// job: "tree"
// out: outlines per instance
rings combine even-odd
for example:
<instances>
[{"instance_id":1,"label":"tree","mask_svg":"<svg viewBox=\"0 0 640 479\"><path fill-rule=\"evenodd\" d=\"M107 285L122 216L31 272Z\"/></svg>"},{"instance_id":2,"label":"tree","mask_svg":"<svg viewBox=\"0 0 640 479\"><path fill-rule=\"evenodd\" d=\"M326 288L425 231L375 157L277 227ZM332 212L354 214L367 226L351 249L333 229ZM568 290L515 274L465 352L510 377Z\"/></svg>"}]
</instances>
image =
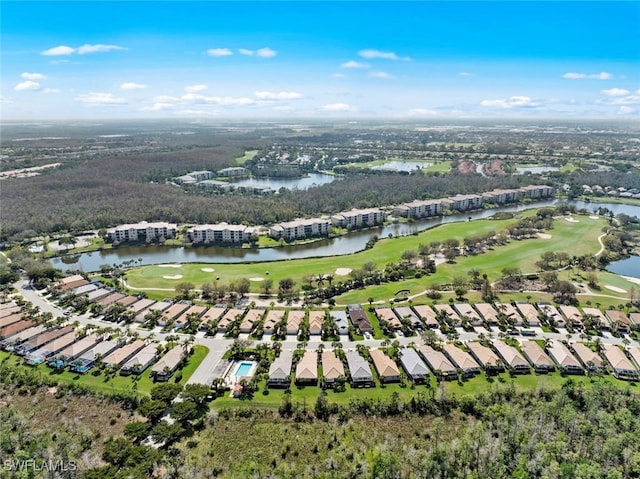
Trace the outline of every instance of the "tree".
<instances>
[{"instance_id":1,"label":"tree","mask_svg":"<svg viewBox=\"0 0 640 479\"><path fill-rule=\"evenodd\" d=\"M152 400L156 400L161 401L166 405L170 404L178 395L182 390L182 386L176 384L168 383L160 384L152 388L150 394Z\"/></svg>"},{"instance_id":2,"label":"tree","mask_svg":"<svg viewBox=\"0 0 640 479\"><path fill-rule=\"evenodd\" d=\"M184 424L198 416L198 411L197 407L193 402L187 401L182 401L174 404L171 410L171 417L172 417L181 423Z\"/></svg>"},{"instance_id":3,"label":"tree","mask_svg":"<svg viewBox=\"0 0 640 479\"><path fill-rule=\"evenodd\" d=\"M317 418L326 421L329 419L330 412L329 405L327 398L326 392L322 391L317 397L314 409L314 413Z\"/></svg>"},{"instance_id":4,"label":"tree","mask_svg":"<svg viewBox=\"0 0 640 479\"><path fill-rule=\"evenodd\" d=\"M269 296L272 286L273 288L273 281L271 278L267 278L262 281L261 285L262 291L265 296Z\"/></svg>"},{"instance_id":5,"label":"tree","mask_svg":"<svg viewBox=\"0 0 640 479\"><path fill-rule=\"evenodd\" d=\"M180 423L176 422L172 424L162 421L152 430L151 435L156 442L163 443L165 447L175 442L180 439L185 432L184 428Z\"/></svg>"},{"instance_id":6,"label":"tree","mask_svg":"<svg viewBox=\"0 0 640 479\"><path fill-rule=\"evenodd\" d=\"M178 294L180 299L190 299L192 291L195 289L195 285L190 282L180 282L175 286L175 290Z\"/></svg>"},{"instance_id":7,"label":"tree","mask_svg":"<svg viewBox=\"0 0 640 479\"><path fill-rule=\"evenodd\" d=\"M180 396L186 401L190 401L199 406L206 402L210 393L210 389L208 386L201 384L186 384Z\"/></svg>"},{"instance_id":8,"label":"tree","mask_svg":"<svg viewBox=\"0 0 640 479\"><path fill-rule=\"evenodd\" d=\"M167 408L167 404L163 401L148 399L143 399L138 407L138 412L143 416L149 419L153 424L163 415Z\"/></svg>"},{"instance_id":9,"label":"tree","mask_svg":"<svg viewBox=\"0 0 640 479\"><path fill-rule=\"evenodd\" d=\"M247 278L242 278L237 281L236 286L236 291L240 296L242 298L247 294L249 293L250 289L250 282Z\"/></svg>"},{"instance_id":10,"label":"tree","mask_svg":"<svg viewBox=\"0 0 640 479\"><path fill-rule=\"evenodd\" d=\"M125 436L136 442L140 441L146 437L147 437L149 432L151 428L151 424L147 422L139 421L135 421L126 425L123 431Z\"/></svg>"}]
</instances>

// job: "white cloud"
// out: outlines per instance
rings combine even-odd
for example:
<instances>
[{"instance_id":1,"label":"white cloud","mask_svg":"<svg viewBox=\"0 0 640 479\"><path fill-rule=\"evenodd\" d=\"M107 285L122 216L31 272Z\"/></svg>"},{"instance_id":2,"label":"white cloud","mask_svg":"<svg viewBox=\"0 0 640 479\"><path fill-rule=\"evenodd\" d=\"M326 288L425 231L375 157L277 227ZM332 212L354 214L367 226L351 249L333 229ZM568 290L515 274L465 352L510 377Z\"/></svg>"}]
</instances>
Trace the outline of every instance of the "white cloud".
<instances>
[{"instance_id":1,"label":"white cloud","mask_svg":"<svg viewBox=\"0 0 640 479\"><path fill-rule=\"evenodd\" d=\"M76 95L75 100L81 103L88 105L111 105L126 104L126 101L122 98L117 97L110 93L96 92L89 92L91 93Z\"/></svg>"},{"instance_id":2,"label":"white cloud","mask_svg":"<svg viewBox=\"0 0 640 479\"><path fill-rule=\"evenodd\" d=\"M344 63L340 66L343 68L355 69L357 68L361 69L370 68L370 64L354 61L349 61Z\"/></svg>"},{"instance_id":3,"label":"white cloud","mask_svg":"<svg viewBox=\"0 0 640 479\"><path fill-rule=\"evenodd\" d=\"M416 108L417 109L412 109L407 112L407 116L414 117L429 117L436 116L440 114L437 110L430 109Z\"/></svg>"},{"instance_id":4,"label":"white cloud","mask_svg":"<svg viewBox=\"0 0 640 479\"><path fill-rule=\"evenodd\" d=\"M52 56L69 55L75 52L75 49L68 46L62 45L60 46L54 47L41 52L42 55L48 56Z\"/></svg>"},{"instance_id":5,"label":"white cloud","mask_svg":"<svg viewBox=\"0 0 640 479\"><path fill-rule=\"evenodd\" d=\"M255 52L258 57L267 58L271 58L276 56L277 55L277 51L267 47L263 48L260 48Z\"/></svg>"},{"instance_id":6,"label":"white cloud","mask_svg":"<svg viewBox=\"0 0 640 479\"><path fill-rule=\"evenodd\" d=\"M190 103L203 104L215 104L223 106L245 106L254 104L255 100L245 97L232 97L226 96L222 97L210 96L206 96L193 93L189 93L182 96L181 99Z\"/></svg>"},{"instance_id":7,"label":"white cloud","mask_svg":"<svg viewBox=\"0 0 640 479\"><path fill-rule=\"evenodd\" d=\"M335 73L330 76L333 78L345 78L348 76L342 73Z\"/></svg>"},{"instance_id":8,"label":"white cloud","mask_svg":"<svg viewBox=\"0 0 640 479\"><path fill-rule=\"evenodd\" d=\"M61 92L61 90L53 88L46 88L42 90L43 93L48 94L56 94Z\"/></svg>"},{"instance_id":9,"label":"white cloud","mask_svg":"<svg viewBox=\"0 0 640 479\"><path fill-rule=\"evenodd\" d=\"M41 87L39 83L31 80L28 80L17 84L14 88L15 91L35 91L40 90Z\"/></svg>"},{"instance_id":10,"label":"white cloud","mask_svg":"<svg viewBox=\"0 0 640 479\"><path fill-rule=\"evenodd\" d=\"M386 52L373 49L363 49L358 52L359 56L368 59L379 59L396 60L394 61L400 60L407 61L412 60L408 57L399 57L396 53L392 52Z\"/></svg>"},{"instance_id":11,"label":"white cloud","mask_svg":"<svg viewBox=\"0 0 640 479\"><path fill-rule=\"evenodd\" d=\"M525 107L533 107L538 106L538 103L532 101L531 97L523 96L513 96L505 100L485 100L481 101L480 105L484 107L497 108L504 108L502 109Z\"/></svg>"},{"instance_id":12,"label":"white cloud","mask_svg":"<svg viewBox=\"0 0 640 479\"><path fill-rule=\"evenodd\" d=\"M170 110L174 108L174 104L170 103L157 102L152 105L152 106L140 108L140 111L163 111Z\"/></svg>"},{"instance_id":13,"label":"white cloud","mask_svg":"<svg viewBox=\"0 0 640 479\"><path fill-rule=\"evenodd\" d=\"M255 54L256 53L252 50L241 48L237 51L242 55L251 56Z\"/></svg>"},{"instance_id":14,"label":"white cloud","mask_svg":"<svg viewBox=\"0 0 640 479\"><path fill-rule=\"evenodd\" d=\"M0 104L6 104L13 103L13 102L12 98L8 97L4 97L3 95L0 95Z\"/></svg>"},{"instance_id":15,"label":"white cloud","mask_svg":"<svg viewBox=\"0 0 640 479\"><path fill-rule=\"evenodd\" d=\"M636 113L637 110L634 108L626 106L621 106L619 110L618 109L618 114L626 115L630 115L631 114Z\"/></svg>"},{"instance_id":16,"label":"white cloud","mask_svg":"<svg viewBox=\"0 0 640 479\"><path fill-rule=\"evenodd\" d=\"M123 82L119 87L120 90L124 90L127 91L145 89L149 86L149 85L132 82Z\"/></svg>"},{"instance_id":17,"label":"white cloud","mask_svg":"<svg viewBox=\"0 0 640 479\"><path fill-rule=\"evenodd\" d=\"M261 91L254 92L254 96L260 100L288 100L299 99L303 97L302 93L295 92L291 92L283 91L279 92Z\"/></svg>"},{"instance_id":18,"label":"white cloud","mask_svg":"<svg viewBox=\"0 0 640 479\"><path fill-rule=\"evenodd\" d=\"M371 78L390 79L395 78L394 76L386 72L382 71L379 71L375 72L370 72L367 76Z\"/></svg>"},{"instance_id":19,"label":"white cloud","mask_svg":"<svg viewBox=\"0 0 640 479\"><path fill-rule=\"evenodd\" d=\"M99 44L86 44L77 48L76 53L81 55L91 53L103 52L107 52L115 50L126 50L126 48L117 45Z\"/></svg>"},{"instance_id":20,"label":"white cloud","mask_svg":"<svg viewBox=\"0 0 640 479\"><path fill-rule=\"evenodd\" d=\"M214 48L206 50L209 56L218 57L230 56L234 54L233 53L230 49L226 48Z\"/></svg>"},{"instance_id":21,"label":"white cloud","mask_svg":"<svg viewBox=\"0 0 640 479\"><path fill-rule=\"evenodd\" d=\"M330 104L326 104L319 108L324 111L334 112L345 111L350 111L352 107L348 104L344 103L334 103Z\"/></svg>"},{"instance_id":22,"label":"white cloud","mask_svg":"<svg viewBox=\"0 0 640 479\"><path fill-rule=\"evenodd\" d=\"M474 76L474 74L470 72L463 71L458 73L459 76L467 77Z\"/></svg>"},{"instance_id":23,"label":"white cloud","mask_svg":"<svg viewBox=\"0 0 640 479\"><path fill-rule=\"evenodd\" d=\"M625 89L617 88L613 88L609 89L601 90L601 93L605 95L605 96L614 97L629 95L630 91Z\"/></svg>"},{"instance_id":24,"label":"white cloud","mask_svg":"<svg viewBox=\"0 0 640 479\"><path fill-rule=\"evenodd\" d=\"M36 81L45 80L47 77L45 75L38 73L33 73L25 72L21 74L21 78L22 78L26 80L31 80Z\"/></svg>"},{"instance_id":25,"label":"white cloud","mask_svg":"<svg viewBox=\"0 0 640 479\"><path fill-rule=\"evenodd\" d=\"M593 74L573 72L569 72L562 75L563 78L568 79L590 79L607 80L612 78L614 76L610 73L606 72L602 72Z\"/></svg>"},{"instance_id":26,"label":"white cloud","mask_svg":"<svg viewBox=\"0 0 640 479\"><path fill-rule=\"evenodd\" d=\"M42 55L49 56L53 56L70 55L75 53L80 55L101 52L107 52L115 50L126 50L126 48L121 46L108 44L85 44L77 48L74 48L64 45L51 48L41 52Z\"/></svg>"},{"instance_id":27,"label":"white cloud","mask_svg":"<svg viewBox=\"0 0 640 479\"><path fill-rule=\"evenodd\" d=\"M197 85L185 86L184 90L189 93L194 93L202 91L207 90L208 86L204 84L195 84Z\"/></svg>"}]
</instances>

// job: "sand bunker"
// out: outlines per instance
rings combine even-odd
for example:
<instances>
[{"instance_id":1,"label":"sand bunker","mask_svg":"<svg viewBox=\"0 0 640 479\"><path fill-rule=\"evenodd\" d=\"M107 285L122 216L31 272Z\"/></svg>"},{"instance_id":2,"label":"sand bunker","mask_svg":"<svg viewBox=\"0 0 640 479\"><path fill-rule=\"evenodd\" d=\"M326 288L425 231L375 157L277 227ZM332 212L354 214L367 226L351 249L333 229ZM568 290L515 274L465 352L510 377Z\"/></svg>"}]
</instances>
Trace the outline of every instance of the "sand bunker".
<instances>
[{"instance_id":1,"label":"sand bunker","mask_svg":"<svg viewBox=\"0 0 640 479\"><path fill-rule=\"evenodd\" d=\"M209 273L211 273L215 271L215 269L211 268L204 267L206 268L201 268L201 271Z\"/></svg>"},{"instance_id":2,"label":"sand bunker","mask_svg":"<svg viewBox=\"0 0 640 479\"><path fill-rule=\"evenodd\" d=\"M552 237L552 235L545 233L537 233L537 236L542 239L551 239Z\"/></svg>"},{"instance_id":3,"label":"sand bunker","mask_svg":"<svg viewBox=\"0 0 640 479\"><path fill-rule=\"evenodd\" d=\"M623 278L632 283L640 285L640 278L638 278L627 276L622 276Z\"/></svg>"},{"instance_id":4,"label":"sand bunker","mask_svg":"<svg viewBox=\"0 0 640 479\"><path fill-rule=\"evenodd\" d=\"M599 217L594 215L589 216L590 219L595 219L593 220L599 219Z\"/></svg>"},{"instance_id":5,"label":"sand bunker","mask_svg":"<svg viewBox=\"0 0 640 479\"><path fill-rule=\"evenodd\" d=\"M621 288L615 286L609 285L604 285L604 287L612 291L619 293L626 293L627 291Z\"/></svg>"},{"instance_id":6,"label":"sand bunker","mask_svg":"<svg viewBox=\"0 0 640 479\"><path fill-rule=\"evenodd\" d=\"M252 277L248 279L253 282L259 282L264 281L264 278L262 277Z\"/></svg>"},{"instance_id":7,"label":"sand bunker","mask_svg":"<svg viewBox=\"0 0 640 479\"><path fill-rule=\"evenodd\" d=\"M180 268L183 266L179 264L161 264L156 266L164 268Z\"/></svg>"},{"instance_id":8,"label":"sand bunker","mask_svg":"<svg viewBox=\"0 0 640 479\"><path fill-rule=\"evenodd\" d=\"M340 276L345 276L351 273L352 269L348 268L337 268L335 272L335 275Z\"/></svg>"},{"instance_id":9,"label":"sand bunker","mask_svg":"<svg viewBox=\"0 0 640 479\"><path fill-rule=\"evenodd\" d=\"M175 280L181 279L184 277L181 275L164 275L163 277L164 279Z\"/></svg>"},{"instance_id":10,"label":"sand bunker","mask_svg":"<svg viewBox=\"0 0 640 479\"><path fill-rule=\"evenodd\" d=\"M572 223L578 223L579 221L571 217L566 217L565 220Z\"/></svg>"}]
</instances>

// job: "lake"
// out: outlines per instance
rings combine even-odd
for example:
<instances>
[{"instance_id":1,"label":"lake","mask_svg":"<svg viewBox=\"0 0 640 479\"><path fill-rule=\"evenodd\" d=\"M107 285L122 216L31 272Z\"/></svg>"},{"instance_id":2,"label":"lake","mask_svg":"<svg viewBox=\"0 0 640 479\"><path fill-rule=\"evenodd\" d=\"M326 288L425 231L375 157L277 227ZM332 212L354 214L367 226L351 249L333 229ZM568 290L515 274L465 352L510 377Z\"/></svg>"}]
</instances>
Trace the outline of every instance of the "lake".
<instances>
[{"instance_id":1,"label":"lake","mask_svg":"<svg viewBox=\"0 0 640 479\"><path fill-rule=\"evenodd\" d=\"M370 168L375 170L394 171L404 171L409 172L417 169L428 168L434 164L429 162L423 161L403 161L393 160L380 165Z\"/></svg>"},{"instance_id":2,"label":"lake","mask_svg":"<svg viewBox=\"0 0 640 479\"><path fill-rule=\"evenodd\" d=\"M311 173L304 177L289 178L271 177L249 178L231 182L235 187L244 186L254 187L258 186L267 187L277 191L283 188L291 190L296 189L301 190L305 190L312 187L330 183L341 177L319 173Z\"/></svg>"},{"instance_id":3,"label":"lake","mask_svg":"<svg viewBox=\"0 0 640 479\"><path fill-rule=\"evenodd\" d=\"M541 166L534 166L532 167L520 167L516 168L517 174L524 174L529 173L534 174L538 174L546 172L559 171L560 169L559 167Z\"/></svg>"},{"instance_id":4,"label":"lake","mask_svg":"<svg viewBox=\"0 0 640 479\"><path fill-rule=\"evenodd\" d=\"M640 256L630 256L630 257L614 262L607 265L606 270L613 273L625 276L632 276L640 279Z\"/></svg>"}]
</instances>

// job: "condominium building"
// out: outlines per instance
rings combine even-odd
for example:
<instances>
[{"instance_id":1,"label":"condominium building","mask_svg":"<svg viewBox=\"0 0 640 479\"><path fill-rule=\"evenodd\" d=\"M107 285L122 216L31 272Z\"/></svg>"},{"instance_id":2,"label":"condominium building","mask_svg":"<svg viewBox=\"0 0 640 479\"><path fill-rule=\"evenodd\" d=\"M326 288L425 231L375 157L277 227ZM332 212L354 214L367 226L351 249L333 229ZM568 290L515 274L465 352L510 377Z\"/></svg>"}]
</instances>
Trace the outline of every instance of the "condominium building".
<instances>
[{"instance_id":1,"label":"condominium building","mask_svg":"<svg viewBox=\"0 0 640 479\"><path fill-rule=\"evenodd\" d=\"M368 209L353 209L350 211L342 212L332 216L331 221L333 225L350 229L355 229L378 225L383 223L386 217L386 213L380 209L374 208L370 208Z\"/></svg>"},{"instance_id":2,"label":"condominium building","mask_svg":"<svg viewBox=\"0 0 640 479\"><path fill-rule=\"evenodd\" d=\"M328 219L312 218L310 219L300 219L288 222L279 223L269 228L269 235L275 239L283 239L288 241L293 240L321 236L326 236L329 234L331 223Z\"/></svg>"},{"instance_id":3,"label":"condominium building","mask_svg":"<svg viewBox=\"0 0 640 479\"><path fill-rule=\"evenodd\" d=\"M107 230L107 240L113 242L143 242L157 240L161 238L167 239L176 237L177 225L164 222L155 222L149 223L144 221L139 223L121 225Z\"/></svg>"},{"instance_id":4,"label":"condominium building","mask_svg":"<svg viewBox=\"0 0 640 479\"><path fill-rule=\"evenodd\" d=\"M414 219L436 216L442 214L442 204L441 200L416 200L411 202L402 204L394 208L394 213L398 215Z\"/></svg>"},{"instance_id":5,"label":"condominium building","mask_svg":"<svg viewBox=\"0 0 640 479\"><path fill-rule=\"evenodd\" d=\"M252 241L256 236L257 231L255 227L251 227L242 225L222 223L212 224L198 225L191 228L187 231L187 238L194 243L236 243L240 244Z\"/></svg>"}]
</instances>

